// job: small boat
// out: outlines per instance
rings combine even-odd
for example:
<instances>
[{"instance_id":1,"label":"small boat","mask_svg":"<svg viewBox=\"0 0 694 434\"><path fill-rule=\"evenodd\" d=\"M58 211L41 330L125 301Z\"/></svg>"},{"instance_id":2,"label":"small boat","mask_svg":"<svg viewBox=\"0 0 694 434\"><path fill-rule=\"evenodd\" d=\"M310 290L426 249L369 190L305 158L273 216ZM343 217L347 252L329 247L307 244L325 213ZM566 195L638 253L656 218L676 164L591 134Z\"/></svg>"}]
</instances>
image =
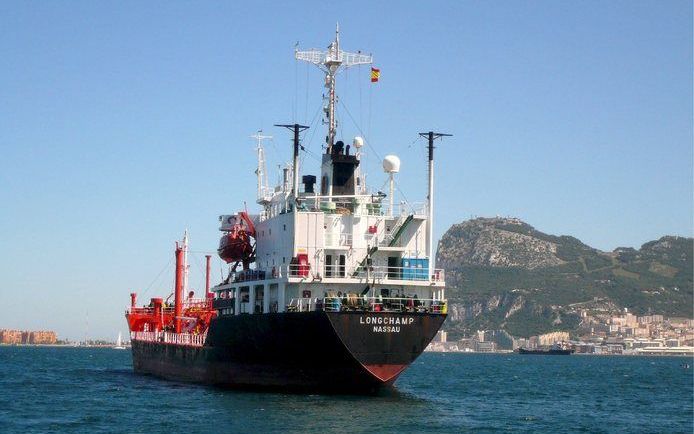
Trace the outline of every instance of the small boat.
<instances>
[{"instance_id":1,"label":"small boat","mask_svg":"<svg viewBox=\"0 0 694 434\"><path fill-rule=\"evenodd\" d=\"M111 348L116 349L120 349L118 350L126 349L126 348L122 343L122 334L123 333L119 332L117 340L116 345Z\"/></svg>"}]
</instances>

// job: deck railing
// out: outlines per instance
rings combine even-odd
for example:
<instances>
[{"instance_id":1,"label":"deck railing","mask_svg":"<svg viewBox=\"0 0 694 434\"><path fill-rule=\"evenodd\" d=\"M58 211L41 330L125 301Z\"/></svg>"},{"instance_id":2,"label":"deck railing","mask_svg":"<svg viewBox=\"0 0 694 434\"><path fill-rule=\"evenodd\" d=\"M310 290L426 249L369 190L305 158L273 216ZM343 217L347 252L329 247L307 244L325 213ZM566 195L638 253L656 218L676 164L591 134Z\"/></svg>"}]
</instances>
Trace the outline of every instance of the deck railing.
<instances>
[{"instance_id":1,"label":"deck railing","mask_svg":"<svg viewBox=\"0 0 694 434\"><path fill-rule=\"evenodd\" d=\"M443 314L447 314L447 300L431 299L421 299L413 297L403 297L397 296L389 297L349 294L345 296L335 296L308 298L292 298L286 308L287 312L301 312L324 311L330 312L351 311L376 312L417 312Z\"/></svg>"},{"instance_id":2,"label":"deck railing","mask_svg":"<svg viewBox=\"0 0 694 434\"><path fill-rule=\"evenodd\" d=\"M158 342L168 344L185 345L199 347L203 346L206 338L206 333L202 334L182 333L175 333L158 331L154 332L140 331L135 331L130 333L131 340L151 342Z\"/></svg>"},{"instance_id":3,"label":"deck railing","mask_svg":"<svg viewBox=\"0 0 694 434\"><path fill-rule=\"evenodd\" d=\"M208 309L212 309L212 299L196 298L188 298L183 300L182 307L184 309L195 308ZM139 314L150 315L154 313L154 306L143 306L141 307L130 307L126 309L126 314ZM162 306L162 313L165 315L174 314L174 308L172 304Z\"/></svg>"},{"instance_id":4,"label":"deck railing","mask_svg":"<svg viewBox=\"0 0 694 434\"><path fill-rule=\"evenodd\" d=\"M335 264L322 266L323 274L313 272L313 267L309 264L304 265L296 264L286 264L278 267L274 267L269 272L264 270L248 270L242 273L233 273L229 282L232 283L282 278L302 278L312 280L322 278L338 279L343 278L353 278L375 280L379 282L388 281L429 281L436 284L445 282L445 273L443 269L435 269L430 280L428 276L428 268L380 266L368 266L360 266L355 269L351 269L345 265ZM201 299L195 299L202 303L207 303Z\"/></svg>"},{"instance_id":5,"label":"deck railing","mask_svg":"<svg viewBox=\"0 0 694 434\"><path fill-rule=\"evenodd\" d=\"M130 307L126 309L126 313L131 314L153 314L154 308L150 306L146 306L142 307ZM163 307L162 312L166 315L174 313L174 307L173 306L169 307Z\"/></svg>"},{"instance_id":6,"label":"deck railing","mask_svg":"<svg viewBox=\"0 0 694 434\"><path fill-rule=\"evenodd\" d=\"M429 280L435 283L443 283L445 280L445 273L443 269L435 269L430 279L428 277L429 268L404 267L382 266L360 266L352 273L347 277L368 278L370 282L373 278L377 281L399 280L412 281L425 281Z\"/></svg>"}]
</instances>

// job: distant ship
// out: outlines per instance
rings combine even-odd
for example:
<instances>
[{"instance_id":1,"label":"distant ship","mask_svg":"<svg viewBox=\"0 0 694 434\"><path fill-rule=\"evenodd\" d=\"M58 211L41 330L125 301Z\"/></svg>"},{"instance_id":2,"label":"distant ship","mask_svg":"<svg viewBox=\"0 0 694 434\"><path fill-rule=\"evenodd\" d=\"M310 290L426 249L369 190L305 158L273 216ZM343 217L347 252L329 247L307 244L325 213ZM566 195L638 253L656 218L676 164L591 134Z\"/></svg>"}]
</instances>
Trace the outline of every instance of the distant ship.
<instances>
[{"instance_id":1,"label":"distant ship","mask_svg":"<svg viewBox=\"0 0 694 434\"><path fill-rule=\"evenodd\" d=\"M568 355L573 354L575 350L569 346L563 343L561 344L553 344L550 348L538 349L534 349L518 348L517 350L518 354L529 355Z\"/></svg>"},{"instance_id":2,"label":"distant ship","mask_svg":"<svg viewBox=\"0 0 694 434\"><path fill-rule=\"evenodd\" d=\"M400 158L387 154L382 162L389 193L368 189L362 163L362 148L367 142L361 137L354 137L349 145L337 139L335 75L348 66L373 63L371 55L341 51L338 32L327 50L294 51L296 59L317 65L325 74L326 143L315 175L300 176L300 133L309 127L296 124L282 125L293 132L293 163L283 169L283 178L276 187L268 187L262 140L270 137L256 133L258 165L250 169L257 175L257 214L245 210L219 217L222 235L217 253L230 266L221 282L210 289L210 255L207 255L205 296L196 298L188 288L188 235L175 248L176 265L173 306L156 296L144 306L137 306L137 293L131 293L131 304L126 313L131 339L134 372L171 379L240 388L277 388L303 391L370 393L393 384L401 373L423 352L447 318L444 271L434 268L433 241L433 142L444 134L429 132L419 134L428 139L428 193L426 204L395 202L394 175L400 171ZM220 178L237 193L244 190L238 183L239 174L227 173Z\"/></svg>"}]
</instances>

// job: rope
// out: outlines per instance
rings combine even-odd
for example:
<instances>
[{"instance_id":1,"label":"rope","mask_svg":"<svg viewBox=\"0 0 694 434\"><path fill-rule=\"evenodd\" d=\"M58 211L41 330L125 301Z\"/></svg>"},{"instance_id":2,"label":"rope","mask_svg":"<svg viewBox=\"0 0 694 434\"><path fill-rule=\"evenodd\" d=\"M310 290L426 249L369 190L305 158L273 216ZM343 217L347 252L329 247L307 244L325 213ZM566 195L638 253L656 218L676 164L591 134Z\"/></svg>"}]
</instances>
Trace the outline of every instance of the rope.
<instances>
[{"instance_id":1,"label":"rope","mask_svg":"<svg viewBox=\"0 0 694 434\"><path fill-rule=\"evenodd\" d=\"M340 103L345 110L348 115L364 139L366 143L376 156L380 160L382 160L381 156L371 144L361 129L350 112L344 104L340 100ZM395 187L399 191L406 203L409 203L409 201L396 180L394 180ZM413 141L410 146L415 142Z\"/></svg>"},{"instance_id":2,"label":"rope","mask_svg":"<svg viewBox=\"0 0 694 434\"><path fill-rule=\"evenodd\" d=\"M305 94L305 98L304 123L307 119L308 102L309 90L309 85L308 87L309 81L309 73L310 69L308 63L306 63L306 71Z\"/></svg>"},{"instance_id":3,"label":"rope","mask_svg":"<svg viewBox=\"0 0 694 434\"><path fill-rule=\"evenodd\" d=\"M295 88L293 101L292 108L292 123L296 123L298 100L298 60L295 56ZM298 40L294 47L295 49L298 45Z\"/></svg>"},{"instance_id":4,"label":"rope","mask_svg":"<svg viewBox=\"0 0 694 434\"><path fill-rule=\"evenodd\" d=\"M363 120L362 117L363 113L362 104L362 80L358 79L357 81L358 85L359 97L359 110L360 124L363 124ZM361 77L362 73L361 72L361 64L359 64L358 67L358 77Z\"/></svg>"},{"instance_id":5,"label":"rope","mask_svg":"<svg viewBox=\"0 0 694 434\"><path fill-rule=\"evenodd\" d=\"M206 272L203 270L202 265L198 256L194 254L194 252L189 251L192 255L195 260L196 265L197 265L202 277L202 283L200 287L198 288L204 288L205 286L205 278Z\"/></svg>"},{"instance_id":6,"label":"rope","mask_svg":"<svg viewBox=\"0 0 694 434\"><path fill-rule=\"evenodd\" d=\"M172 257L171 257L165 266L160 271L154 279L146 288L143 292L142 296L146 295L151 288L154 283L156 283L161 276L170 266L174 258Z\"/></svg>"}]
</instances>

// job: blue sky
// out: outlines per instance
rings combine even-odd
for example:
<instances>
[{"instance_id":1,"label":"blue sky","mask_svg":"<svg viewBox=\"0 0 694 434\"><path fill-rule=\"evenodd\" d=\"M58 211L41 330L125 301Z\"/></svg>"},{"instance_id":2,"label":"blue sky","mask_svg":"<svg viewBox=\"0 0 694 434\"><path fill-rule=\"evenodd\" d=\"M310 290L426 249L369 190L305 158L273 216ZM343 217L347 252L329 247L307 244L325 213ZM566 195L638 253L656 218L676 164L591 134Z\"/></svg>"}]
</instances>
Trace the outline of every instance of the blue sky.
<instances>
[{"instance_id":1,"label":"blue sky","mask_svg":"<svg viewBox=\"0 0 694 434\"><path fill-rule=\"evenodd\" d=\"M425 144L416 134L430 129L455 134L437 147L437 234L471 216L517 216L544 232L573 235L600 249L634 246L666 234L692 235L692 2L683 1L372 2L329 3L219 2L6 2L0 3L0 262L0 305L4 306L0 327L56 329L62 337L83 337L88 312L90 337L113 337L126 328L122 313L132 289L149 296L169 291L172 277L168 271L156 279L171 257L173 243L188 227L194 252L212 251L218 242L217 216L254 203L254 157L251 135L260 128L276 137L268 149L270 179L276 179L276 165L290 158L289 132L271 127L273 123L310 122L320 105L323 78L315 68L293 61L293 46L325 48L339 20L344 50L372 52L382 75L378 85L369 84L367 67L351 69L339 78L340 110L340 136L348 140L362 131L370 143L365 162L371 185L379 189L384 181L378 157L395 152L404 162L397 182L409 201L423 201L426 188ZM304 145L318 155L325 130L316 122L304 137ZM200 288L202 252L192 258L192 286ZM310 154L304 158L304 173L316 173L317 161Z\"/></svg>"}]
</instances>

